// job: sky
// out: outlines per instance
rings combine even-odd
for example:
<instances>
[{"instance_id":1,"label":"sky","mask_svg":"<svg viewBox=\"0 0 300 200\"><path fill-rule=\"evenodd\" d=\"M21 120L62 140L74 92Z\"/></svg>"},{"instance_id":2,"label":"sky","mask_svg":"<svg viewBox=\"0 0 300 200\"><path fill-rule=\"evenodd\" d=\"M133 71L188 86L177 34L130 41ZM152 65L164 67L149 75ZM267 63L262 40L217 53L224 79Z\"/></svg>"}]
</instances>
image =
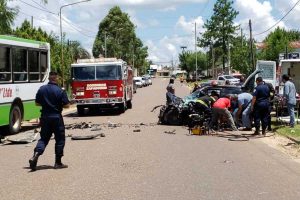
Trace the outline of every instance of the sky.
<instances>
[{"instance_id":1,"label":"sky","mask_svg":"<svg viewBox=\"0 0 300 200\"><path fill-rule=\"evenodd\" d=\"M97 33L99 24L108 13L111 8L116 5L120 6L123 12L128 13L132 22L136 25L136 32L138 36L148 48L148 59L157 64L169 65L178 63L178 54L182 51L181 46L187 46L186 50L195 51L195 22L197 27L196 32L197 37L201 37L201 33L205 31L202 25L213 15L213 6L217 0L91 0L91 1L69 6L62 8L62 30L68 39L80 41L84 48L91 52L94 40ZM278 26L288 29L294 29L299 30L300 26L300 3L292 10L286 18L278 23L271 31L264 32L274 25L293 7L298 0L234 0L233 6L239 13L234 23L242 28L247 38L249 37L249 18L252 22L253 34L255 41L262 41L267 34ZM59 36L60 34L60 22L58 14L61 6L80 1L81 0L48 0L48 4L42 4L40 0L16 0L8 2L9 7L19 7L19 13L14 23L14 27L19 26L26 19L30 21L33 15L33 26L40 27L48 32L52 32Z\"/></svg>"}]
</instances>

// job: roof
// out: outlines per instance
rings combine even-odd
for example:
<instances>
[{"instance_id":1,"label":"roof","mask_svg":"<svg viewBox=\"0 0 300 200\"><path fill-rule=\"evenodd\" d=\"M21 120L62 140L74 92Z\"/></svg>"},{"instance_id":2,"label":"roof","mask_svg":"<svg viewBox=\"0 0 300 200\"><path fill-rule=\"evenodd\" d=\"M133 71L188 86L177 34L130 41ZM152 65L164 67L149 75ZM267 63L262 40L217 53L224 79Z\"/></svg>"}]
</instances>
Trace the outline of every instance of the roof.
<instances>
[{"instance_id":1,"label":"roof","mask_svg":"<svg viewBox=\"0 0 300 200\"><path fill-rule=\"evenodd\" d=\"M33 40L16 37L12 36L4 35L0 35L0 44L11 45L15 46L19 46L33 48L48 49L50 48L50 44L46 42L44 42Z\"/></svg>"},{"instance_id":2,"label":"roof","mask_svg":"<svg viewBox=\"0 0 300 200\"><path fill-rule=\"evenodd\" d=\"M292 41L294 42L290 42L290 47L295 49L300 48L300 41Z\"/></svg>"}]
</instances>

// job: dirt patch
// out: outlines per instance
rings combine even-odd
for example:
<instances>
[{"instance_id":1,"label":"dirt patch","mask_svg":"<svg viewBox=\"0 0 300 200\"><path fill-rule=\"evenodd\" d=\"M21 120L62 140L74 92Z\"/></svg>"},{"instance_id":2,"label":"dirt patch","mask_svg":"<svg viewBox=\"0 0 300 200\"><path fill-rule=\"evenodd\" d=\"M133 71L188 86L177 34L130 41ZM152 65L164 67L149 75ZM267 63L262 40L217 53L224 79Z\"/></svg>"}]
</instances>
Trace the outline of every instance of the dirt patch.
<instances>
[{"instance_id":1,"label":"dirt patch","mask_svg":"<svg viewBox=\"0 0 300 200\"><path fill-rule=\"evenodd\" d=\"M284 153L290 156L295 161L300 163L300 145L289 139L283 136L277 135L275 134L274 136L264 138L263 137L261 141L262 141L269 146L283 152Z\"/></svg>"}]
</instances>

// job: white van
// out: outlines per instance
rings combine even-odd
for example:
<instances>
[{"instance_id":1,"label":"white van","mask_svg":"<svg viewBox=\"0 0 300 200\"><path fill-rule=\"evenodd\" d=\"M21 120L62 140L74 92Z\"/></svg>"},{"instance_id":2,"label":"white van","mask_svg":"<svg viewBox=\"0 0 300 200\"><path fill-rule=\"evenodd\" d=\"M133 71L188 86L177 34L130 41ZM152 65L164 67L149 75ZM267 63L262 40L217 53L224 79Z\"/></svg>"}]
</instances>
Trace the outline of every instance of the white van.
<instances>
[{"instance_id":1,"label":"white van","mask_svg":"<svg viewBox=\"0 0 300 200\"><path fill-rule=\"evenodd\" d=\"M277 80L276 73L276 62L274 61L264 61L261 60L257 61L256 69L259 70L261 70L261 72L256 75L256 79L258 77L262 77L264 82L272 84L275 89L277 85L278 87L279 85L279 80Z\"/></svg>"}]
</instances>

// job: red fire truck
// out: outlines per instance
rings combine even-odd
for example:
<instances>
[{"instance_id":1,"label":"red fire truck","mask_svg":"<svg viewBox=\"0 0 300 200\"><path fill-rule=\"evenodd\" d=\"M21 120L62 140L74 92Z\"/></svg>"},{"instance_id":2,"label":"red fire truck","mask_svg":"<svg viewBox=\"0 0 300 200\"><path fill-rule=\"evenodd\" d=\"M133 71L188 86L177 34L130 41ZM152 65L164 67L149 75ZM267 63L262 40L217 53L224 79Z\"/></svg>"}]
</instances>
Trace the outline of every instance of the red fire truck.
<instances>
[{"instance_id":1,"label":"red fire truck","mask_svg":"<svg viewBox=\"0 0 300 200\"><path fill-rule=\"evenodd\" d=\"M71 65L72 89L73 100L77 103L77 110L79 115L83 115L85 107L91 109L97 107L101 109L112 109L116 108L120 110L121 113L125 112L126 108L132 108L133 86L133 73L131 68L123 60L114 58L98 58L96 59L81 59L77 61L77 63Z\"/></svg>"}]
</instances>

